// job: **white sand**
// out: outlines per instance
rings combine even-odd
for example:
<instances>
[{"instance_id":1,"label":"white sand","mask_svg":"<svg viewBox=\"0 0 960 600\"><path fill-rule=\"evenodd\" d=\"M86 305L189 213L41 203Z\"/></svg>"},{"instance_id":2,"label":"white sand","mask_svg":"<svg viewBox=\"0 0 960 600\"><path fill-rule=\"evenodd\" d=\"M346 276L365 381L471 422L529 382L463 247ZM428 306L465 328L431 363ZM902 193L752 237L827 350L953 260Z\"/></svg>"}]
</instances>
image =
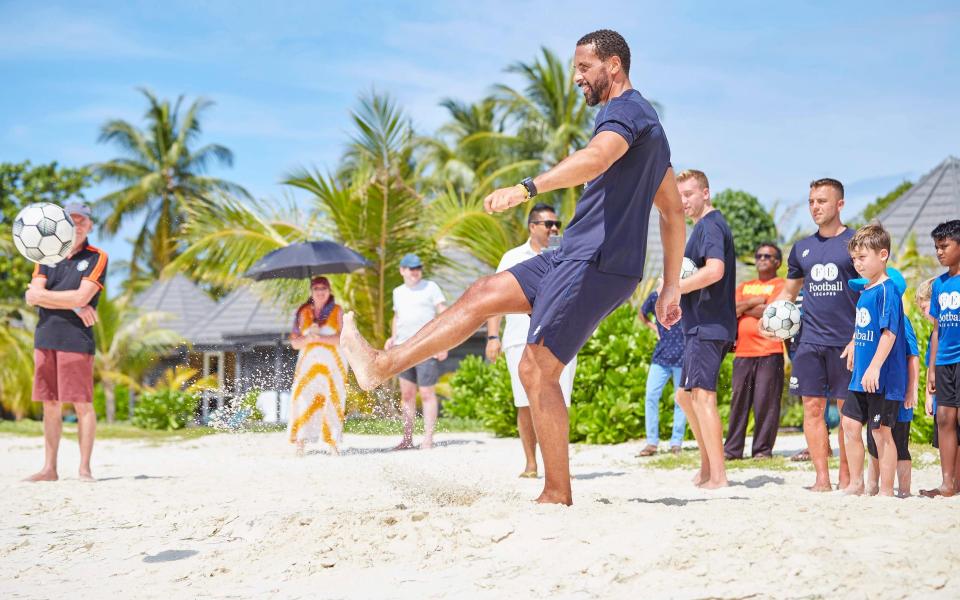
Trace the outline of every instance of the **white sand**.
<instances>
[{"instance_id":1,"label":"white sand","mask_svg":"<svg viewBox=\"0 0 960 600\"><path fill-rule=\"evenodd\" d=\"M177 443L98 442L94 459L96 485L76 481L77 445L69 439L63 442L60 483L29 484L17 481L40 465L43 442L35 438L0 437L0 598L252 597L317 598L653 598L759 597L957 598L960 591L960 500L856 498L805 492L800 486L812 482L812 472L731 471L734 487L714 493L693 489L688 472L644 469L634 457L640 443L608 447L577 446L573 453L575 507L537 506L528 501L539 493L542 481L517 479L521 464L519 441L476 434L442 434L434 451L379 452L397 441L391 438L347 435L346 445L355 449L339 460L316 454L297 460L282 434L221 435ZM914 490L938 483L938 468L914 471Z\"/></svg>"}]
</instances>

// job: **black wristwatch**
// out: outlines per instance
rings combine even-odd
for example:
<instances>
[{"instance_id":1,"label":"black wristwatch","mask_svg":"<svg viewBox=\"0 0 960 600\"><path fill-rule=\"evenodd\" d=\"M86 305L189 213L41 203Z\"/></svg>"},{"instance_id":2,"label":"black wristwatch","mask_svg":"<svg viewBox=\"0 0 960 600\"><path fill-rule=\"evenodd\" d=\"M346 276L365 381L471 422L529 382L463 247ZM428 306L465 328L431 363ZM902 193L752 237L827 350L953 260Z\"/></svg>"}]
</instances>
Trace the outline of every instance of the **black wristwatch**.
<instances>
[{"instance_id":1,"label":"black wristwatch","mask_svg":"<svg viewBox=\"0 0 960 600\"><path fill-rule=\"evenodd\" d=\"M532 198L536 196L538 192L533 180L530 176L521 181L521 185L527 190L528 198Z\"/></svg>"},{"instance_id":2,"label":"black wristwatch","mask_svg":"<svg viewBox=\"0 0 960 600\"><path fill-rule=\"evenodd\" d=\"M498 340L500 339L499 336L495 335L490 335L486 337L488 341L494 340Z\"/></svg>"}]
</instances>

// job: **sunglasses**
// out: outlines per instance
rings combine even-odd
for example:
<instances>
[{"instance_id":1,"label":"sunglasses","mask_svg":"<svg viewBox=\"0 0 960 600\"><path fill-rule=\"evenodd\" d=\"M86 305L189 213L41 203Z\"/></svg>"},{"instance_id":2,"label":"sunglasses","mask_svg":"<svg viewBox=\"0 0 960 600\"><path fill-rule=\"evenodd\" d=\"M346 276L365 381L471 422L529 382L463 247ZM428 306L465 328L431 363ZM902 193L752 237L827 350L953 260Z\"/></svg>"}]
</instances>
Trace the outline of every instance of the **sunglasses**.
<instances>
[{"instance_id":1,"label":"sunglasses","mask_svg":"<svg viewBox=\"0 0 960 600\"><path fill-rule=\"evenodd\" d=\"M776 256L772 254L766 253L758 253L754 256L756 260L761 260L765 259L768 260L772 260L776 259Z\"/></svg>"},{"instance_id":2,"label":"sunglasses","mask_svg":"<svg viewBox=\"0 0 960 600\"><path fill-rule=\"evenodd\" d=\"M542 224L548 229L555 227L558 229L560 229L562 225L562 221L558 220L539 220L537 221L531 221L530 224Z\"/></svg>"}]
</instances>

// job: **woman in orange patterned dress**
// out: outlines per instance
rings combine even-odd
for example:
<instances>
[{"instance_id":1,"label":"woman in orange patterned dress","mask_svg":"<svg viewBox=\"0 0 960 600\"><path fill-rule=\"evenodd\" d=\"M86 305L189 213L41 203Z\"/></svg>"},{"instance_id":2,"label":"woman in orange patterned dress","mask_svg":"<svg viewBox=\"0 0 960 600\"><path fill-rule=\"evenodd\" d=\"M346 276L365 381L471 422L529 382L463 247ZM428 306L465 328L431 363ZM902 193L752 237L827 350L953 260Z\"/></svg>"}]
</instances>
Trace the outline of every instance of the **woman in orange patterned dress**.
<instances>
[{"instance_id":1,"label":"woman in orange patterned dress","mask_svg":"<svg viewBox=\"0 0 960 600\"><path fill-rule=\"evenodd\" d=\"M339 455L338 446L342 440L346 394L347 365L339 350L339 338L342 325L342 308L336 304L326 277L316 277L311 280L311 298L298 308L291 336L291 346L299 352L294 381L288 429L290 442L296 444L298 455L302 456L307 442L315 443L321 439L328 447L331 454Z\"/></svg>"}]
</instances>

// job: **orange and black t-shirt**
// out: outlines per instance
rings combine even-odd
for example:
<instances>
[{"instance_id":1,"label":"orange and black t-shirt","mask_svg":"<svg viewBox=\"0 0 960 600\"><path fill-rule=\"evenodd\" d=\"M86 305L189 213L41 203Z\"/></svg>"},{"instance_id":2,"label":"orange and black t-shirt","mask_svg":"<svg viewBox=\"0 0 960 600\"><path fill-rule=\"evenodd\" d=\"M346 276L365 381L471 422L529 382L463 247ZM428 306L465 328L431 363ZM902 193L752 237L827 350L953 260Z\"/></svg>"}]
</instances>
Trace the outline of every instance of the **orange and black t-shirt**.
<instances>
[{"instance_id":1,"label":"orange and black t-shirt","mask_svg":"<svg viewBox=\"0 0 960 600\"><path fill-rule=\"evenodd\" d=\"M738 318L738 331L735 352L736 357L755 357L783 353L783 345L781 341L768 339L760 335L758 328L758 318L743 314ZM742 283L736 288L735 299L737 303L749 297L760 296L764 298L764 303L768 304L780 294L785 284L785 280L781 278L773 278L765 281L758 279Z\"/></svg>"},{"instance_id":2,"label":"orange and black t-shirt","mask_svg":"<svg viewBox=\"0 0 960 600\"><path fill-rule=\"evenodd\" d=\"M105 283L108 258L105 252L90 245L86 245L75 254L51 266L36 264L32 277L45 279L45 289L53 291L70 291L79 289L82 281L86 280L95 283L99 288L90 301L91 306L96 307ZM39 318L35 333L35 348L90 354L95 354L93 328L84 326L78 315L72 309L49 309L40 307Z\"/></svg>"}]
</instances>

